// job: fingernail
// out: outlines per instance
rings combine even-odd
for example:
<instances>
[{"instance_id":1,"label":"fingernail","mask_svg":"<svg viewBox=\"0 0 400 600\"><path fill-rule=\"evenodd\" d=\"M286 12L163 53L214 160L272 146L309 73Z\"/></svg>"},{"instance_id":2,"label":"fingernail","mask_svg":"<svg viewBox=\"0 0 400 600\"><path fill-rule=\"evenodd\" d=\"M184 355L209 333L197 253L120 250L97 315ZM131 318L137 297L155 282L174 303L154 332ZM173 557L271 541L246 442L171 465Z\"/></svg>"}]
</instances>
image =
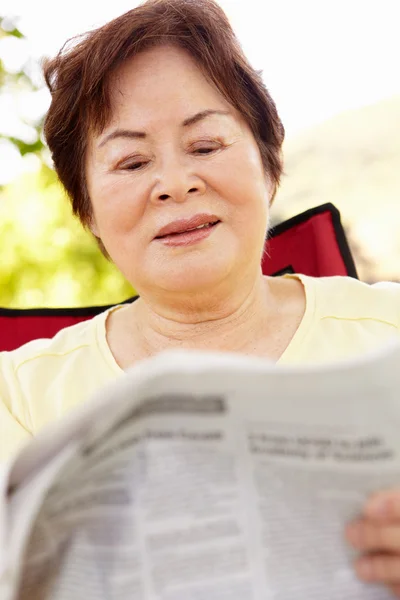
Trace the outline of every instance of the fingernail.
<instances>
[{"instance_id":1,"label":"fingernail","mask_svg":"<svg viewBox=\"0 0 400 600\"><path fill-rule=\"evenodd\" d=\"M365 581L369 581L373 580L373 571L371 562L367 559L359 559L355 564L355 569L357 574L359 578L365 580Z\"/></svg>"}]
</instances>

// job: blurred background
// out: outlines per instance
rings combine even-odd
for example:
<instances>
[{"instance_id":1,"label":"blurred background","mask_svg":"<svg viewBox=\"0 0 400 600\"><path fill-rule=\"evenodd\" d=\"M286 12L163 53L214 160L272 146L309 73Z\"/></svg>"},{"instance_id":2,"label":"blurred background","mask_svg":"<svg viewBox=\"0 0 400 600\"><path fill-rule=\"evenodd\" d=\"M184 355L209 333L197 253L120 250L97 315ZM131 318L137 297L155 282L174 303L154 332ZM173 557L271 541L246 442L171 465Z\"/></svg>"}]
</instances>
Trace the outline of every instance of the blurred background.
<instances>
[{"instance_id":1,"label":"blurred background","mask_svg":"<svg viewBox=\"0 0 400 600\"><path fill-rule=\"evenodd\" d=\"M339 208L361 279L369 282L400 279L400 37L398 33L398 0L229 0L218 0L227 14L252 65L263 72L264 81L276 102L286 130L285 153L285 174L273 208L272 220L274 224L313 206L331 201ZM48 0L1 0L0 13L0 307L78 306L116 303L132 295L133 290L103 257L94 242L71 215L69 204L57 182L41 133L42 122L50 100L42 78L40 66L42 57L55 55L67 39L101 25L137 5L137 1L118 0L94 5L87 0L60 3Z\"/></svg>"}]
</instances>

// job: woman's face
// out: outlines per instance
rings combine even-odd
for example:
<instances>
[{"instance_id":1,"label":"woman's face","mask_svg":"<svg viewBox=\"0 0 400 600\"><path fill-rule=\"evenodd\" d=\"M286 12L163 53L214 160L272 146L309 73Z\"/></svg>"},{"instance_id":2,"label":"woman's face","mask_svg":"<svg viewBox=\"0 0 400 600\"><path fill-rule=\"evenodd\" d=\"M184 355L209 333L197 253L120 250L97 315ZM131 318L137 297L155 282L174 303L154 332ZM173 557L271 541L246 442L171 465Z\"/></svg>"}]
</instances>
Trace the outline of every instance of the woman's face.
<instances>
[{"instance_id":1,"label":"woman's face","mask_svg":"<svg viewBox=\"0 0 400 600\"><path fill-rule=\"evenodd\" d=\"M196 292L231 281L237 284L247 275L258 273L267 224L271 185L265 175L259 150L252 133L242 117L207 80L188 54L176 47L164 46L147 50L123 65L112 79L112 119L103 132L90 140L86 169L88 187L93 209L92 231L100 238L114 263L142 295L147 291Z\"/></svg>"}]
</instances>

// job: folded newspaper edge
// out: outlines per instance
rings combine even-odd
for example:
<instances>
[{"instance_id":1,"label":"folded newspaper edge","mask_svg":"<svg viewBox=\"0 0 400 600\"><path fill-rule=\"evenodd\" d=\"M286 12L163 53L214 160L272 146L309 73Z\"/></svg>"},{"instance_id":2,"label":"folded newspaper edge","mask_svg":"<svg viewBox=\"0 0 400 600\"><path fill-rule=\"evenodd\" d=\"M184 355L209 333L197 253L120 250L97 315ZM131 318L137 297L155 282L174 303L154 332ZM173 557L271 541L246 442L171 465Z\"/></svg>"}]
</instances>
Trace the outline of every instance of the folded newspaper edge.
<instances>
[{"instance_id":1,"label":"folded newspaper edge","mask_svg":"<svg viewBox=\"0 0 400 600\"><path fill-rule=\"evenodd\" d=\"M391 341L382 347L363 356L321 365L279 365L265 359L230 353L222 353L191 351L167 351L142 361L127 371L124 376L108 384L82 405L78 407L60 421L48 425L16 454L6 467L6 476L0 485L9 492L26 479L30 477L68 443L79 439L91 429L96 436L103 435L117 423L124 418L124 414L132 408L135 396L140 397L152 380L158 380L167 375L176 374L177 378L185 374L204 374L211 375L223 371L239 373L268 373L273 377L303 377L306 382L313 376L324 377L325 374L354 372L355 376L359 373L363 378L368 377L369 366L376 366L381 362L381 368L390 373L400 365L400 343ZM112 405L114 396L122 399L118 406L112 406L114 412L104 417L104 411Z\"/></svg>"}]
</instances>

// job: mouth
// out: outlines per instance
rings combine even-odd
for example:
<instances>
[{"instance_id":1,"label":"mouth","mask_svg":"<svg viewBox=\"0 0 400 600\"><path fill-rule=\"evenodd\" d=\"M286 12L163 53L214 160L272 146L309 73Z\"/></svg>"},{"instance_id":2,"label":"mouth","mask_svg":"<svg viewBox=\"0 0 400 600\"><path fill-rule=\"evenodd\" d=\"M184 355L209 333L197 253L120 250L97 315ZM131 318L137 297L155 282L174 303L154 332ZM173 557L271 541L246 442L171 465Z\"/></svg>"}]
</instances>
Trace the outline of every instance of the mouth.
<instances>
[{"instance_id":1,"label":"mouth","mask_svg":"<svg viewBox=\"0 0 400 600\"><path fill-rule=\"evenodd\" d=\"M190 222L186 225L182 224L180 225L176 224L177 231L172 231L156 236L155 240L157 240L168 246L187 246L201 241L209 236L217 227L221 221L217 219L212 219L195 226L190 226Z\"/></svg>"}]
</instances>

